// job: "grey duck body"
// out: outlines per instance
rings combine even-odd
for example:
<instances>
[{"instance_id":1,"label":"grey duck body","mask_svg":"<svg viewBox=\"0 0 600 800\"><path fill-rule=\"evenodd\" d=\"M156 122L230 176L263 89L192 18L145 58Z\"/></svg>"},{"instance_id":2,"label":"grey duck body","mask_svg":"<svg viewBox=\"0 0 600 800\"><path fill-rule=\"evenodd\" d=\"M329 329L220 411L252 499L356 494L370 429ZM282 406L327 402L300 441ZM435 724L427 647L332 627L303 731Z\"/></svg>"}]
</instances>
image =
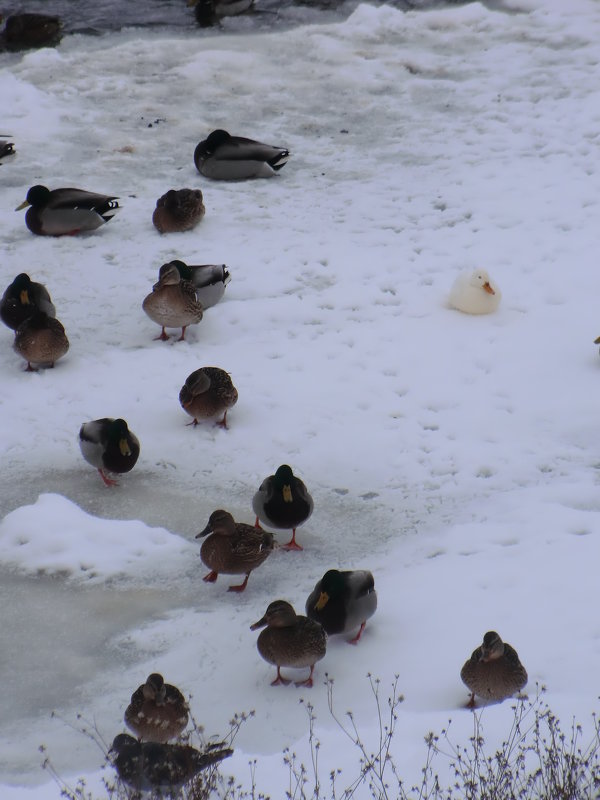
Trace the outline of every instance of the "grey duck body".
<instances>
[{"instance_id":1,"label":"grey duck body","mask_svg":"<svg viewBox=\"0 0 600 800\"><path fill-rule=\"evenodd\" d=\"M328 570L315 586L306 601L306 613L308 617L320 623L329 635L348 633L360 627L358 635L352 642L358 641L367 620L374 615L377 608L377 595L372 573L367 570L352 570L346 571Z\"/></svg>"},{"instance_id":2,"label":"grey duck body","mask_svg":"<svg viewBox=\"0 0 600 800\"><path fill-rule=\"evenodd\" d=\"M255 178L266 178L274 176L285 164L289 158L289 149L282 147L269 145L244 137L232 136L226 131L219 129L214 131L204 140L197 145L194 154L194 162L198 171L206 177L216 180L234 181Z\"/></svg>"},{"instance_id":3,"label":"grey duck body","mask_svg":"<svg viewBox=\"0 0 600 800\"><path fill-rule=\"evenodd\" d=\"M92 231L109 221L120 208L116 197L68 187L50 191L47 187L40 185L29 188L26 199L16 210L30 206L25 217L26 225L33 234L53 236L70 235Z\"/></svg>"}]
</instances>

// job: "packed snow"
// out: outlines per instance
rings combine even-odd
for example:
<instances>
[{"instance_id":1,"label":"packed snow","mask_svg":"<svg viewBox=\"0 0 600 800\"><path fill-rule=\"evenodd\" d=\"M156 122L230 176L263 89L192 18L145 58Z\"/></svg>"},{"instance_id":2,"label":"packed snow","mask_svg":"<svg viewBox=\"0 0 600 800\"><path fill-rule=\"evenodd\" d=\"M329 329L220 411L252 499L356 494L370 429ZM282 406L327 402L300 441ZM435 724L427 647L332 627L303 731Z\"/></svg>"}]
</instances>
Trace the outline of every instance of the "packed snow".
<instances>
[{"instance_id":1,"label":"packed snow","mask_svg":"<svg viewBox=\"0 0 600 800\"><path fill-rule=\"evenodd\" d=\"M234 713L253 710L221 771L248 785L253 758L259 790L281 798L290 779L281 753L288 747L309 765L307 699L315 708L322 780L337 766L348 784L358 775L357 753L328 714L325 677L333 678L336 709L353 711L367 742L379 738L367 673L378 677L385 697L396 674L403 696L393 754L408 784L419 779L426 733L451 723L455 740L466 743L474 728L459 668L492 628L516 648L529 674L528 695L545 684L549 706L568 724L574 715L591 736L591 712L598 709L600 629L595 608L600 529L599 458L595 401L600 376L597 268L600 14L593 0L507 0L417 13L361 4L345 22L250 35L128 30L100 37L66 36L58 48L0 56L1 133L10 133L18 154L0 166L1 291L23 270L48 287L71 348L53 369L26 372L7 328L0 329L2 479L0 537L2 619L0 671L5 704L0 722L0 790L3 800L53 800L61 791L40 768L42 743L60 775L72 784L82 775L93 789L110 771L99 748L77 730L79 713L109 742L124 729L123 714L131 693L156 670L190 697L192 712L208 736L223 737ZM317 579L330 567L371 569L380 603L356 648L332 636L312 689L269 686L275 670L260 658L251 626L274 598L288 599L300 614ZM215 508L227 508L238 521L253 522L251 499L261 481L283 463L289 463L314 495L314 514L296 534L303 553L274 552L239 595L227 592L228 576L207 585L195 537ZM159 331L141 309L161 264L177 257L189 263L227 263L233 277L222 301L187 331L185 342L153 340ZM34 183L118 194L123 208L108 224L86 237L35 237L14 210ZM291 160L274 179L236 183L209 182L196 172L192 158L197 142L217 127L291 149ZM109 489L80 454L77 438L81 422L106 416L124 417L141 442L136 467ZM177 399L188 373L210 364L228 370L240 394L225 431L208 421L193 428ZM202 188L207 213L197 229L160 236L150 222L157 198L170 188ZM485 268L503 295L497 311L476 317L450 308L447 295L459 271ZM477 710L492 744L503 740L512 719L511 701Z\"/></svg>"}]
</instances>

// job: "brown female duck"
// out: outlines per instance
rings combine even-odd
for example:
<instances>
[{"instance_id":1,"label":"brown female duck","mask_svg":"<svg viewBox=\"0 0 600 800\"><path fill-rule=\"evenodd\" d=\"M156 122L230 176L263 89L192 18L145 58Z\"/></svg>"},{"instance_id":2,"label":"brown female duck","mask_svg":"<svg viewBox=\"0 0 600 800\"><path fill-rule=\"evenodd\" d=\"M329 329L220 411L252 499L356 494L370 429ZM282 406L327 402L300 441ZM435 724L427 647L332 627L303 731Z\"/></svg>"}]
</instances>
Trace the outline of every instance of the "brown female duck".
<instances>
[{"instance_id":1,"label":"brown female duck","mask_svg":"<svg viewBox=\"0 0 600 800\"><path fill-rule=\"evenodd\" d=\"M244 523L237 523L229 512L220 509L211 513L207 526L194 538L202 538L210 534L202 545L200 555L203 562L211 571L202 579L207 582L216 582L219 573L236 575L244 574L245 578L242 584L229 586L228 591L242 592L246 587L250 573L264 562L273 550L273 538L272 534Z\"/></svg>"}]
</instances>

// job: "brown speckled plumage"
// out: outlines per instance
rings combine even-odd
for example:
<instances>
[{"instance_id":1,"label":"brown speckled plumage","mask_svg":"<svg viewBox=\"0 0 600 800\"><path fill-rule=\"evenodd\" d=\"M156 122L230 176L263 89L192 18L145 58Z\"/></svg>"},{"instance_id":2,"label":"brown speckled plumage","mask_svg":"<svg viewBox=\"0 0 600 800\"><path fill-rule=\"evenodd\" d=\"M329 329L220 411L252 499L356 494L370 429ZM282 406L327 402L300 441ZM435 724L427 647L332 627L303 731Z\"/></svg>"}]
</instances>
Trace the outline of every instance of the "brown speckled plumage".
<instances>
[{"instance_id":1,"label":"brown speckled plumage","mask_svg":"<svg viewBox=\"0 0 600 800\"><path fill-rule=\"evenodd\" d=\"M14 349L21 357L27 361L27 370L32 371L33 365L53 367L56 361L66 354L69 348L69 343L63 325L56 319L41 311L37 311L19 325L15 332Z\"/></svg>"},{"instance_id":2,"label":"brown speckled plumage","mask_svg":"<svg viewBox=\"0 0 600 800\"><path fill-rule=\"evenodd\" d=\"M202 193L199 189L191 189L185 188L178 190L172 189L159 198L156 204L152 219L154 225L161 234L175 232L182 232L194 228L204 216L205 210Z\"/></svg>"},{"instance_id":3,"label":"brown speckled plumage","mask_svg":"<svg viewBox=\"0 0 600 800\"><path fill-rule=\"evenodd\" d=\"M196 324L200 322L203 316L203 308L197 297L194 287L190 282L182 279L176 266L169 262L161 267L159 273L159 281L154 284L152 292L145 298L142 305L145 312L151 319L162 327L161 334L156 338L167 341L168 337L165 331L165 327L182 327L182 332L179 341L185 339L185 329L191 324Z\"/></svg>"},{"instance_id":4,"label":"brown speckled plumage","mask_svg":"<svg viewBox=\"0 0 600 800\"><path fill-rule=\"evenodd\" d=\"M469 702L470 707L474 706L476 695L486 700L499 702L521 690L526 685L528 678L527 673L520 661L516 650L510 645L504 642L495 631L488 631L484 636L482 645L475 649L462 668L460 675L462 680L472 693Z\"/></svg>"},{"instance_id":5,"label":"brown speckled plumage","mask_svg":"<svg viewBox=\"0 0 600 800\"><path fill-rule=\"evenodd\" d=\"M252 631L267 626L259 635L257 642L257 648L263 659L277 667L277 676L271 685L286 684L291 682L280 675L281 666L295 668L310 667L309 677L304 681L297 681L296 686L313 686L312 678L315 663L325 657L326 651L327 634L319 623L297 614L291 604L283 600L276 600L269 604L264 616L250 627Z\"/></svg>"},{"instance_id":6,"label":"brown speckled plumage","mask_svg":"<svg viewBox=\"0 0 600 800\"><path fill-rule=\"evenodd\" d=\"M244 591L250 573L264 562L273 550L273 534L244 523L237 523L229 512L219 509L211 514L207 525L195 538L209 537L202 544L200 556L203 562L211 571L202 579L208 582L216 582L219 573L230 574L244 574L245 578L242 584L229 587L229 591Z\"/></svg>"},{"instance_id":7,"label":"brown speckled plumage","mask_svg":"<svg viewBox=\"0 0 600 800\"><path fill-rule=\"evenodd\" d=\"M163 677L158 673L152 673L147 679L131 696L131 701L124 714L125 723L139 738L147 741L164 743L180 734L187 725L189 717L189 710L183 694L175 686L165 683Z\"/></svg>"},{"instance_id":8,"label":"brown speckled plumage","mask_svg":"<svg viewBox=\"0 0 600 800\"><path fill-rule=\"evenodd\" d=\"M193 372L189 375L179 393L179 400L182 407L193 419L193 426L198 425L198 419L208 419L219 415L223 415L217 424L227 429L227 411L237 403L238 393L227 372L217 367L203 367Z\"/></svg>"}]
</instances>

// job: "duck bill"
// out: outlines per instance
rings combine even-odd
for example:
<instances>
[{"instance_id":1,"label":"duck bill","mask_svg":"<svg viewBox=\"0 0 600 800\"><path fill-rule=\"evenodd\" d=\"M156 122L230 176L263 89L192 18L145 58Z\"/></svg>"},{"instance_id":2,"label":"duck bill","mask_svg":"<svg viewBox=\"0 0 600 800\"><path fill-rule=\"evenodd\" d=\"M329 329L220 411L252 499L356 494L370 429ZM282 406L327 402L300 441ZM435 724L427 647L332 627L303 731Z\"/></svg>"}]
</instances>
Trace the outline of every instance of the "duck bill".
<instances>
[{"instance_id":1,"label":"duck bill","mask_svg":"<svg viewBox=\"0 0 600 800\"><path fill-rule=\"evenodd\" d=\"M121 455L126 456L130 456L131 454L131 450L128 443L126 439L121 439L119 442L119 449L121 453Z\"/></svg>"},{"instance_id":2,"label":"duck bill","mask_svg":"<svg viewBox=\"0 0 600 800\"><path fill-rule=\"evenodd\" d=\"M255 630L259 628L264 627L267 623L266 616L263 616L261 619L251 625L250 628L251 630Z\"/></svg>"},{"instance_id":3,"label":"duck bill","mask_svg":"<svg viewBox=\"0 0 600 800\"><path fill-rule=\"evenodd\" d=\"M29 305L29 302L28 291L25 289L20 292L20 303L23 305Z\"/></svg>"},{"instance_id":4,"label":"duck bill","mask_svg":"<svg viewBox=\"0 0 600 800\"><path fill-rule=\"evenodd\" d=\"M495 291L492 287L489 282L486 281L483 285L483 287L482 287L486 293L493 295L495 295Z\"/></svg>"},{"instance_id":5,"label":"duck bill","mask_svg":"<svg viewBox=\"0 0 600 800\"><path fill-rule=\"evenodd\" d=\"M202 538L212 532L212 530L209 522L206 527L195 536L196 539Z\"/></svg>"},{"instance_id":6,"label":"duck bill","mask_svg":"<svg viewBox=\"0 0 600 800\"><path fill-rule=\"evenodd\" d=\"M284 485L282 492L284 502L289 503L293 501L292 493L290 485Z\"/></svg>"},{"instance_id":7,"label":"duck bill","mask_svg":"<svg viewBox=\"0 0 600 800\"><path fill-rule=\"evenodd\" d=\"M329 600L329 595L325 592L321 592L318 600L314 607L314 609L319 611L323 609Z\"/></svg>"},{"instance_id":8,"label":"duck bill","mask_svg":"<svg viewBox=\"0 0 600 800\"><path fill-rule=\"evenodd\" d=\"M15 211L19 211L29 206L31 204L26 200L24 200L20 205L15 208Z\"/></svg>"}]
</instances>

